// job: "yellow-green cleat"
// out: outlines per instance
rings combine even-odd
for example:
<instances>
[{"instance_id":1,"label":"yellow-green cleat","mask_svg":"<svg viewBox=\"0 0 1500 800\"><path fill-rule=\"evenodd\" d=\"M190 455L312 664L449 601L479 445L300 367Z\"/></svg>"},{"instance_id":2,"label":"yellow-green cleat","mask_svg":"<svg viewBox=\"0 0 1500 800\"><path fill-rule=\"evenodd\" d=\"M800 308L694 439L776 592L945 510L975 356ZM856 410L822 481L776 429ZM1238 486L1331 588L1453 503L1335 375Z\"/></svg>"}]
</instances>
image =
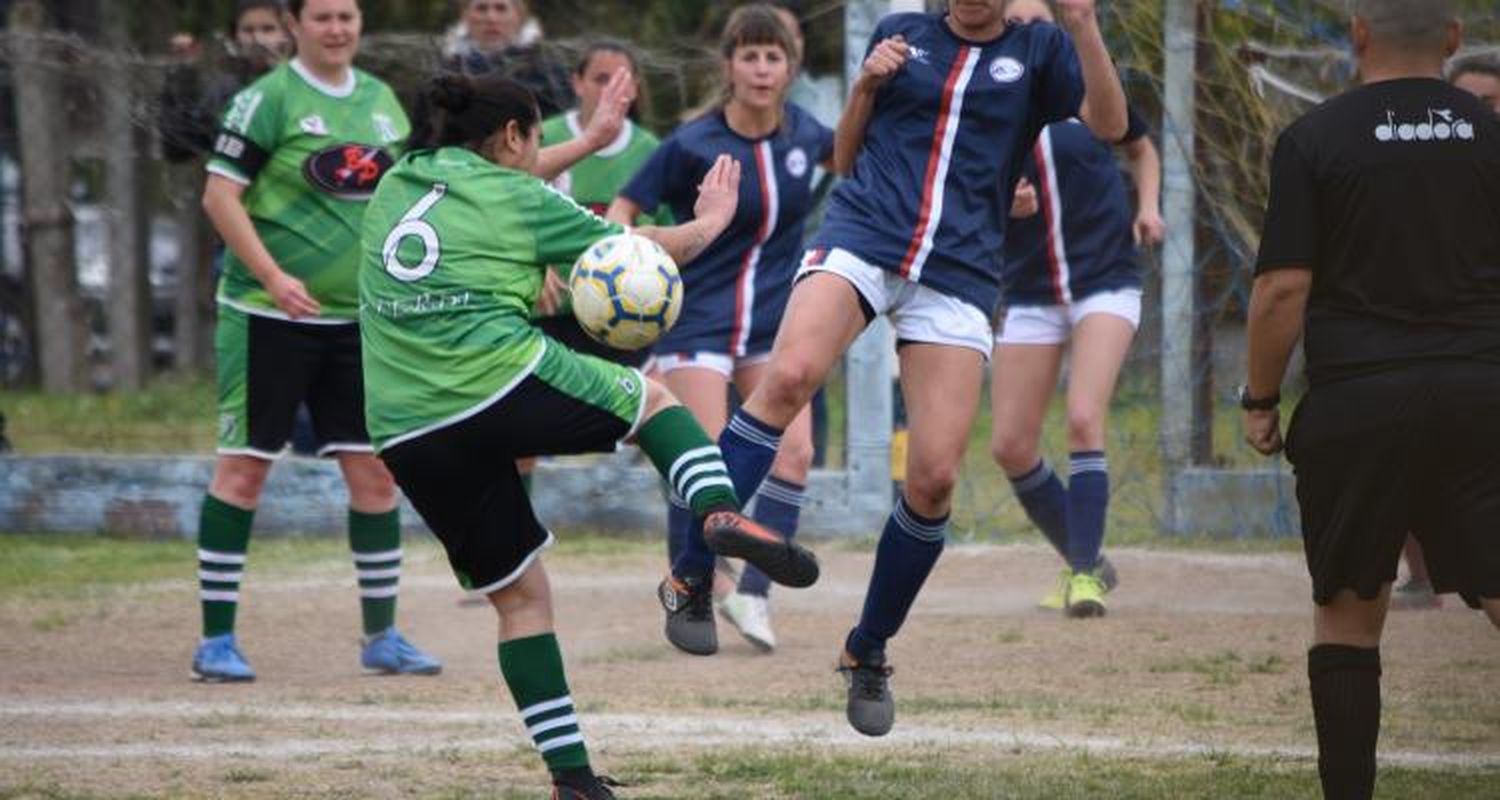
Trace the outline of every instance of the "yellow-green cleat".
<instances>
[{"instance_id":1,"label":"yellow-green cleat","mask_svg":"<svg viewBox=\"0 0 1500 800\"><path fill-rule=\"evenodd\" d=\"M1066 605L1068 587L1073 574L1071 568L1065 568L1060 571L1054 587L1040 599L1037 605L1039 609L1054 611L1062 611Z\"/></svg>"},{"instance_id":2,"label":"yellow-green cleat","mask_svg":"<svg viewBox=\"0 0 1500 800\"><path fill-rule=\"evenodd\" d=\"M1103 617L1107 611L1103 598L1108 589L1104 580L1093 572L1080 572L1072 575L1068 582L1065 613L1073 618Z\"/></svg>"}]
</instances>

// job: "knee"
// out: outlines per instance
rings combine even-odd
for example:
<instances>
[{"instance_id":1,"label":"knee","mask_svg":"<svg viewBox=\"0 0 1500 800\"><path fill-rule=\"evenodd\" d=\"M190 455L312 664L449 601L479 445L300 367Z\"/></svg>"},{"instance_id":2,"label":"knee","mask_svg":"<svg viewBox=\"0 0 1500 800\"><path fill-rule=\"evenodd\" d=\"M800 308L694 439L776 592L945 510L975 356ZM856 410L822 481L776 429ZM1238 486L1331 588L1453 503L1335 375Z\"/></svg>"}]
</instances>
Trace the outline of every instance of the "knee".
<instances>
[{"instance_id":1,"label":"knee","mask_svg":"<svg viewBox=\"0 0 1500 800\"><path fill-rule=\"evenodd\" d=\"M1069 406L1067 413L1067 432L1070 449L1102 449L1104 442L1105 415L1102 409L1075 407Z\"/></svg>"},{"instance_id":2,"label":"knee","mask_svg":"<svg viewBox=\"0 0 1500 800\"><path fill-rule=\"evenodd\" d=\"M803 407L817 390L821 377L809 362L793 357L784 357L773 360L769 366L766 375L757 391L772 407L789 416L793 415Z\"/></svg>"},{"instance_id":3,"label":"knee","mask_svg":"<svg viewBox=\"0 0 1500 800\"><path fill-rule=\"evenodd\" d=\"M905 484L905 494L912 509L923 516L938 517L946 514L951 504L951 498L958 481L959 471L957 463L947 464L913 464L909 470Z\"/></svg>"},{"instance_id":4,"label":"knee","mask_svg":"<svg viewBox=\"0 0 1500 800\"><path fill-rule=\"evenodd\" d=\"M1035 466L1040 459L1038 443L1035 438L997 430L991 437L991 457L1007 476L1013 476L1021 474Z\"/></svg>"},{"instance_id":5,"label":"knee","mask_svg":"<svg viewBox=\"0 0 1500 800\"><path fill-rule=\"evenodd\" d=\"M1483 607L1487 615L1493 626L1500 630L1500 598L1487 598L1482 600Z\"/></svg>"},{"instance_id":6,"label":"knee","mask_svg":"<svg viewBox=\"0 0 1500 800\"><path fill-rule=\"evenodd\" d=\"M645 388L644 411L641 418L646 421L656 414L672 406L680 404L678 400L665 385L652 378L645 378Z\"/></svg>"},{"instance_id":7,"label":"knee","mask_svg":"<svg viewBox=\"0 0 1500 800\"><path fill-rule=\"evenodd\" d=\"M358 510L376 513L386 511L395 506L397 493L395 480L382 462L372 456L359 457L355 456L346 467L345 474L350 493L351 503Z\"/></svg>"},{"instance_id":8,"label":"knee","mask_svg":"<svg viewBox=\"0 0 1500 800\"><path fill-rule=\"evenodd\" d=\"M220 460L216 468L210 491L213 496L226 503L243 508L253 508L257 506L269 472L270 462L252 459Z\"/></svg>"}]
</instances>

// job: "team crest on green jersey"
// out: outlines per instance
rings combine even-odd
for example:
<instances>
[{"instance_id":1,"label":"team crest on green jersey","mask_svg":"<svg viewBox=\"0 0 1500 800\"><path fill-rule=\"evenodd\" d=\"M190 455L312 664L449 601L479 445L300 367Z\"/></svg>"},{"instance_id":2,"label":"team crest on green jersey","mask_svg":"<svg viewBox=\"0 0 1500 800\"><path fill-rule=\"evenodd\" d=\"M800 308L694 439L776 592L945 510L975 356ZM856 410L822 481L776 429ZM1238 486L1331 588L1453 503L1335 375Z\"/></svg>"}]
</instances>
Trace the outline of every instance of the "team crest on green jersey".
<instances>
[{"instance_id":1,"label":"team crest on green jersey","mask_svg":"<svg viewBox=\"0 0 1500 800\"><path fill-rule=\"evenodd\" d=\"M330 194L347 199L366 199L370 197L383 175L394 163L392 156L383 148L352 144L341 144L319 151L308 157L304 164L304 174L309 183Z\"/></svg>"}]
</instances>

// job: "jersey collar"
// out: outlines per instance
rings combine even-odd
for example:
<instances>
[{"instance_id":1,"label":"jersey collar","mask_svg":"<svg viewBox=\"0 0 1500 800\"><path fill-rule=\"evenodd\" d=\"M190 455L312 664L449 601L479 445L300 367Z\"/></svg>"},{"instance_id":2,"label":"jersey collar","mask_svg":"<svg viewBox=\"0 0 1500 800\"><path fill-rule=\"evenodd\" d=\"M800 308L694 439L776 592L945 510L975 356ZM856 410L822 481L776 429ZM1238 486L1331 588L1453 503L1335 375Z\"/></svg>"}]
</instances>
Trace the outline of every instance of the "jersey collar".
<instances>
[{"instance_id":1,"label":"jersey collar","mask_svg":"<svg viewBox=\"0 0 1500 800\"><path fill-rule=\"evenodd\" d=\"M616 156L623 152L629 145L633 131L633 121L626 119L617 137L607 146L594 152L594 156L607 158ZM578 110L573 110L565 113L565 121L574 139L581 138L583 131Z\"/></svg>"},{"instance_id":2,"label":"jersey collar","mask_svg":"<svg viewBox=\"0 0 1500 800\"><path fill-rule=\"evenodd\" d=\"M346 80L340 85L329 84L319 79L301 62L300 58L294 57L290 62L291 69L313 88L328 96L342 99L352 95L356 87L356 77L354 69L350 68Z\"/></svg>"}]
</instances>

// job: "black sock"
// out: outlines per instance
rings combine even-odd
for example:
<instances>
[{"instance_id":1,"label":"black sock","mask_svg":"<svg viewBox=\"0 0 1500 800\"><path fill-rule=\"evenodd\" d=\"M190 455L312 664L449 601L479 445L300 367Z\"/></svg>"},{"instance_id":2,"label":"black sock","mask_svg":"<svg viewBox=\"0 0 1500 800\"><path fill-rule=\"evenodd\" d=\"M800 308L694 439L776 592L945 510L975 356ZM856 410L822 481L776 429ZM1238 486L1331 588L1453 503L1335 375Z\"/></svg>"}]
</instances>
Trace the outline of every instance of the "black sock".
<instances>
[{"instance_id":1,"label":"black sock","mask_svg":"<svg viewBox=\"0 0 1500 800\"><path fill-rule=\"evenodd\" d=\"M1381 670L1379 648L1364 648L1334 644L1318 644L1308 651L1308 668L1319 749L1319 772L1325 800L1368 800L1373 794L1376 772L1376 750L1381 714L1380 683Z\"/></svg>"}]
</instances>

